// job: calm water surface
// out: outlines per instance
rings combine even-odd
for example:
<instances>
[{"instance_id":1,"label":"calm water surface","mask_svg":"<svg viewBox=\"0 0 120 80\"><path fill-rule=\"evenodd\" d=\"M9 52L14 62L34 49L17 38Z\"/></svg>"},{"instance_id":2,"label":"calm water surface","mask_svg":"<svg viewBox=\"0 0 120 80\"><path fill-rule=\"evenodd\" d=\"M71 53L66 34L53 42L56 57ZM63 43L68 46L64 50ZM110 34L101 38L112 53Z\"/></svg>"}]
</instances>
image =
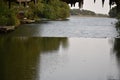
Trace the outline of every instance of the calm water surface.
<instances>
[{"instance_id":1,"label":"calm water surface","mask_svg":"<svg viewBox=\"0 0 120 80\"><path fill-rule=\"evenodd\" d=\"M43 37L45 38L35 37L13 37L9 38L5 37L6 38L0 38L0 65L1 63L0 70L0 80L120 80L120 49L119 51L120 43L120 39L110 39L106 38L106 39L85 38L51 38Z\"/></svg>"},{"instance_id":2,"label":"calm water surface","mask_svg":"<svg viewBox=\"0 0 120 80\"><path fill-rule=\"evenodd\" d=\"M69 20L63 21L48 21L38 24L40 23L36 24L28 24L22 25L15 31L9 34L11 36L27 36L32 37L30 36L45 37L82 37L87 38L85 37L90 38L100 38L111 37L109 38L119 37L119 34L118 34L114 25L114 24L116 21L116 19L111 18L107 18L91 17L81 17L73 16L68 19Z\"/></svg>"},{"instance_id":3,"label":"calm water surface","mask_svg":"<svg viewBox=\"0 0 120 80\"><path fill-rule=\"evenodd\" d=\"M63 21L46 21L41 23L35 24L25 24L20 26L19 28L12 32L8 34L4 34L4 38L2 35L0 38L0 80L120 80L120 39L118 39L119 35L119 34L116 30L114 24L116 21L116 19L110 18L85 17L77 17L73 16L75 17L70 17L69 20Z\"/></svg>"}]
</instances>

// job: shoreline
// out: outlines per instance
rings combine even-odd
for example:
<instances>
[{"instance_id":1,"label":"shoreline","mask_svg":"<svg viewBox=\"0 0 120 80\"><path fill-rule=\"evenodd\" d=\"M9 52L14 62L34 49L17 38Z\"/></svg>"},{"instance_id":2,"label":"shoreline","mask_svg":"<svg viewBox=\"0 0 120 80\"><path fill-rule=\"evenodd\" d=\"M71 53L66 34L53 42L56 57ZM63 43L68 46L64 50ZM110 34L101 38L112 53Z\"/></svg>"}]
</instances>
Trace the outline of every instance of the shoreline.
<instances>
[{"instance_id":1,"label":"shoreline","mask_svg":"<svg viewBox=\"0 0 120 80\"><path fill-rule=\"evenodd\" d=\"M84 17L97 17L101 18L105 17L106 18L111 18L109 16L105 16L93 15L69 15L71 16Z\"/></svg>"},{"instance_id":2,"label":"shoreline","mask_svg":"<svg viewBox=\"0 0 120 80\"><path fill-rule=\"evenodd\" d=\"M22 22L18 25L26 24L37 23L39 23L43 21L65 21L69 20L69 17L87 17L85 18L89 17L87 18L91 17L102 18L111 18L108 16L104 16L90 15L70 15L68 18L64 19L59 19L53 20L42 18L44 19L33 20L27 19L29 20L23 20L19 21ZM8 32L13 31L19 26L13 26L15 27L11 26L0 26L0 32L6 32L4 33Z\"/></svg>"}]
</instances>

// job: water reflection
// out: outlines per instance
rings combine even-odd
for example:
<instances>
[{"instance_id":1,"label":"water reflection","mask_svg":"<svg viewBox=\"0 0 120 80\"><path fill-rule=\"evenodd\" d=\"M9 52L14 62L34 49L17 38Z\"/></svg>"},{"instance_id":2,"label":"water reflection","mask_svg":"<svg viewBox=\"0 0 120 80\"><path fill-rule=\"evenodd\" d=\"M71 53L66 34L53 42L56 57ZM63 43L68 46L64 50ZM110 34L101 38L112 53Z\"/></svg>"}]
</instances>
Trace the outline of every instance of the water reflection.
<instances>
[{"instance_id":1,"label":"water reflection","mask_svg":"<svg viewBox=\"0 0 120 80\"><path fill-rule=\"evenodd\" d=\"M10 33L5 35L4 33L3 36L19 36L17 37L21 36L34 37L76 37L93 38L106 38L104 37L110 38L112 37L113 38L118 36L118 34L115 27L114 26L115 21L116 23L116 19L112 18L107 18L91 17L85 17L71 16L68 21L48 21L36 24L37 23L33 24L26 24L22 25L17 29L14 31ZM2 36L1 33L0 36Z\"/></svg>"},{"instance_id":2,"label":"water reflection","mask_svg":"<svg viewBox=\"0 0 120 80\"><path fill-rule=\"evenodd\" d=\"M120 39L114 39L116 40L111 39L107 39L85 38L59 38L55 37L51 38L45 37L0 37L0 80L120 80L120 48L119 50L120 44ZM111 44L109 41L112 41L112 46ZM112 55L110 54L112 49Z\"/></svg>"},{"instance_id":3,"label":"water reflection","mask_svg":"<svg viewBox=\"0 0 120 80\"><path fill-rule=\"evenodd\" d=\"M120 27L116 25L115 27L118 34L117 37L120 38Z\"/></svg>"},{"instance_id":4,"label":"water reflection","mask_svg":"<svg viewBox=\"0 0 120 80\"><path fill-rule=\"evenodd\" d=\"M116 57L117 65L118 63L119 75L119 80L120 80L120 39L118 38L117 37L114 41L113 51Z\"/></svg>"},{"instance_id":5,"label":"water reflection","mask_svg":"<svg viewBox=\"0 0 120 80\"><path fill-rule=\"evenodd\" d=\"M109 41L114 39L99 39L91 38L93 39L81 38L69 38L69 46L67 50L61 50L62 54L63 55L56 55L53 51L52 54L41 54L41 59L40 74L39 72L40 77L39 80L120 80L119 76L118 67L116 63L116 57L111 55L110 53L111 51L111 47L113 47L114 46L110 44ZM114 40L113 43L114 45ZM112 53L113 55L113 52Z\"/></svg>"},{"instance_id":6,"label":"water reflection","mask_svg":"<svg viewBox=\"0 0 120 80\"><path fill-rule=\"evenodd\" d=\"M39 71L38 67L40 67L40 53L44 53L53 51L57 51L61 45L63 48L67 48L67 44L68 44L67 38L43 38L31 37L33 38L25 37L10 37L12 38L6 37L1 37L0 40L0 66L1 64L0 69L0 80L38 80L38 76L40 75L37 75Z\"/></svg>"}]
</instances>

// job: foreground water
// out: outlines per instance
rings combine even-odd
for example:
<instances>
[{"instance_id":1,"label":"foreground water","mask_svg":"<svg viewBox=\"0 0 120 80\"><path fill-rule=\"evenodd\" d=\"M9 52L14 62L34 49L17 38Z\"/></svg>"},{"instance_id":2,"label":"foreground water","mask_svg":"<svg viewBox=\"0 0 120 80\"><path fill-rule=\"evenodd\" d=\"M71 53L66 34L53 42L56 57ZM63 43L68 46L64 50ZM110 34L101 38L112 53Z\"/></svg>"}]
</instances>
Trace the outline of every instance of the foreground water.
<instances>
[{"instance_id":1,"label":"foreground water","mask_svg":"<svg viewBox=\"0 0 120 80\"><path fill-rule=\"evenodd\" d=\"M87 38L85 37L90 38L104 38L109 37L109 38L113 37L111 38L119 37L119 35L116 30L115 25L114 25L116 21L116 19L111 18L107 18L91 17L83 17L73 16L68 19L69 20L63 21L48 21L36 24L28 24L22 25L15 31L9 34L11 36L27 36L32 37L30 36L45 37L82 37Z\"/></svg>"},{"instance_id":2,"label":"foreground water","mask_svg":"<svg viewBox=\"0 0 120 80\"><path fill-rule=\"evenodd\" d=\"M51 38L43 37L45 38L35 37L14 37L8 38L4 37L6 38L0 38L0 80L120 80L120 49L119 51L120 43L120 39L105 39L85 38Z\"/></svg>"},{"instance_id":3,"label":"foreground water","mask_svg":"<svg viewBox=\"0 0 120 80\"><path fill-rule=\"evenodd\" d=\"M66 21L46 21L42 23L34 24L29 24L21 25L17 30L12 32L8 34L1 34L4 35L0 37L0 80L120 80L120 39L118 39L119 35L114 25L117 19L107 18L83 17L70 17L70 19Z\"/></svg>"}]
</instances>

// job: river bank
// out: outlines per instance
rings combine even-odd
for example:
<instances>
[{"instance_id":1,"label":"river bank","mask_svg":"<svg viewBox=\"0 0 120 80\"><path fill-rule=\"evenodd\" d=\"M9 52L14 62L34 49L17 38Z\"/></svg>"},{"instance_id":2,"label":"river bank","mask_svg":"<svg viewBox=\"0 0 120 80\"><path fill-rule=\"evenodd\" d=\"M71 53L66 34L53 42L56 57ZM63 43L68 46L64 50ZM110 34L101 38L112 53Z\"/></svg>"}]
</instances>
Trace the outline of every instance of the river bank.
<instances>
[{"instance_id":1,"label":"river bank","mask_svg":"<svg viewBox=\"0 0 120 80\"><path fill-rule=\"evenodd\" d=\"M34 0L30 0L26 1L24 0L19 4L15 2L17 1L8 1L2 0L0 4L0 26L3 27L1 30L7 32L8 29L9 31L8 27L5 27L3 26L13 26L17 27L15 26L22 23L19 22L26 23L32 23L36 21L33 21L37 18L44 18L52 20L61 19L67 19L65 18L69 17L70 13L69 15L69 9L70 11L68 4L58 0L52 1L48 1L48 3L45 2L47 1L41 0L36 2L36 3L32 1ZM23 19L26 18L25 20ZM18 0L17 2L19 2Z\"/></svg>"},{"instance_id":2,"label":"river bank","mask_svg":"<svg viewBox=\"0 0 120 80\"><path fill-rule=\"evenodd\" d=\"M72 15L70 16L82 17L92 17L105 18L111 18L107 15L84 15L78 14L80 15Z\"/></svg>"}]
</instances>

